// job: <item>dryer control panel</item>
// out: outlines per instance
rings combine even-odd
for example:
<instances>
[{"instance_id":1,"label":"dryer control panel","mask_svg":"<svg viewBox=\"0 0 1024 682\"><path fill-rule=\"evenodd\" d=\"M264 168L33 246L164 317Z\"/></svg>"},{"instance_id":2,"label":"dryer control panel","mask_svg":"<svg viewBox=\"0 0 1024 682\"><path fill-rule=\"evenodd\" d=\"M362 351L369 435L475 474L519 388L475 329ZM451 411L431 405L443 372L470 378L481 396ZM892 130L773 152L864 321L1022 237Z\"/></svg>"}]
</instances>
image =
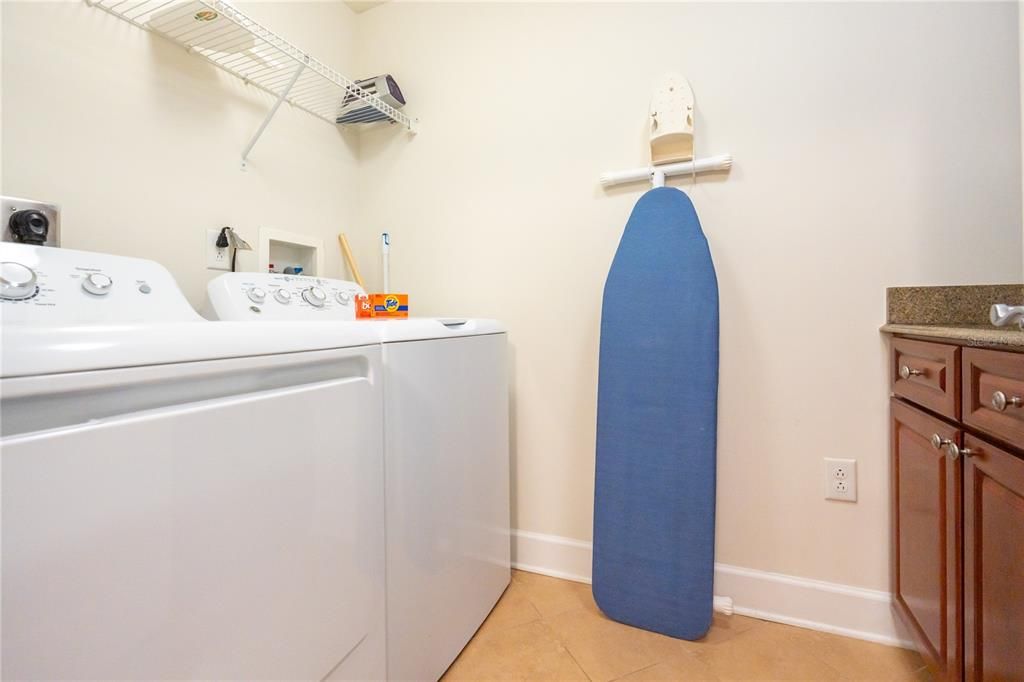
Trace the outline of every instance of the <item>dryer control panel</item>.
<instances>
[{"instance_id":1,"label":"dryer control panel","mask_svg":"<svg viewBox=\"0 0 1024 682\"><path fill-rule=\"evenodd\" d=\"M0 242L0 315L4 323L61 324L110 324L136 322L165 322L202 321L185 298L171 274L162 265L149 260L44 246Z\"/></svg>"},{"instance_id":2,"label":"dryer control panel","mask_svg":"<svg viewBox=\"0 0 1024 682\"><path fill-rule=\"evenodd\" d=\"M211 319L238 321L267 320L327 320L342 321L355 319L355 297L366 292L358 285L351 281L296 275L245 272L222 274L208 283L208 303L203 315Z\"/></svg>"}]
</instances>

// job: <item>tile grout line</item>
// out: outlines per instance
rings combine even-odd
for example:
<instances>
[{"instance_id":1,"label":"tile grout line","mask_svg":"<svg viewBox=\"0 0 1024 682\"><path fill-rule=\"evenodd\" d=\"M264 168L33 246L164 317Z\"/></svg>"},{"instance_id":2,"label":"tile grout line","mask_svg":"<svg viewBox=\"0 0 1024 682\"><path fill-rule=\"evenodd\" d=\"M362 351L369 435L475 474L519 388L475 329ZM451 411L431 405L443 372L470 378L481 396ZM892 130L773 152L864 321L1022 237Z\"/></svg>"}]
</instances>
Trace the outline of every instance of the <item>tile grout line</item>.
<instances>
[{"instance_id":1,"label":"tile grout line","mask_svg":"<svg viewBox=\"0 0 1024 682\"><path fill-rule=\"evenodd\" d=\"M551 629L559 643L565 650L587 678L589 681L593 682L593 678L589 674L581 663L577 660L570 647L554 627L548 622L547 617L542 616L541 621ZM652 668L662 663L664 661L654 661L649 664L627 672L614 678L607 682L615 682L638 672ZM552 617L556 618L569 613L580 612L587 613L587 609L582 606L571 608L553 615ZM703 663L694 653L688 650L684 649L683 654L690 657L699 662ZM616 624L629 628L635 627L616 622Z\"/></svg>"},{"instance_id":2,"label":"tile grout line","mask_svg":"<svg viewBox=\"0 0 1024 682\"><path fill-rule=\"evenodd\" d=\"M616 682L636 673L644 671L655 667L661 663L661 661L658 661L651 664L617 677L609 682Z\"/></svg>"},{"instance_id":3,"label":"tile grout line","mask_svg":"<svg viewBox=\"0 0 1024 682\"><path fill-rule=\"evenodd\" d=\"M833 671L836 675L835 679L840 682L844 680L848 679L843 671L838 669L812 649L808 649L807 653L812 659L816 661L827 669ZM811 630L812 637L816 637L820 640L823 635L830 635L830 633L822 633ZM777 624L785 628L796 628L797 626L782 624Z\"/></svg>"},{"instance_id":4,"label":"tile grout line","mask_svg":"<svg viewBox=\"0 0 1024 682\"><path fill-rule=\"evenodd\" d=\"M589 682L593 682L593 679L582 665L577 659L566 642L556 629L550 624L545 616L541 615L540 620L551 632L559 644L565 651L580 671L586 678ZM553 617L557 617L576 610L583 610L583 606L577 608L569 609L554 615ZM535 609L539 611L528 596L527 599Z\"/></svg>"},{"instance_id":5,"label":"tile grout line","mask_svg":"<svg viewBox=\"0 0 1024 682\"><path fill-rule=\"evenodd\" d=\"M569 648L553 628L551 628L557 640L580 671L586 678L590 682L594 681L573 654ZM550 628L550 625L542 620L542 622Z\"/></svg>"}]
</instances>

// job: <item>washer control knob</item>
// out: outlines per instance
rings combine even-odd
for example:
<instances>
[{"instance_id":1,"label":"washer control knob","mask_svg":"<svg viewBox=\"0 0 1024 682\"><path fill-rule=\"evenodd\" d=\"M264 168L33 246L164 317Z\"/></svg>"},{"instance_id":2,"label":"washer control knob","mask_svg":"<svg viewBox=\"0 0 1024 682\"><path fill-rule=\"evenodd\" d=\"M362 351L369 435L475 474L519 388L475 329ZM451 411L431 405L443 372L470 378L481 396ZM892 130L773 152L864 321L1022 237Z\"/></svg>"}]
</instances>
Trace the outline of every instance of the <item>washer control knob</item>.
<instances>
[{"instance_id":1,"label":"washer control knob","mask_svg":"<svg viewBox=\"0 0 1024 682\"><path fill-rule=\"evenodd\" d=\"M338 302L342 305L348 305L351 300L351 293L344 291L340 291L336 293L336 298Z\"/></svg>"},{"instance_id":2,"label":"washer control knob","mask_svg":"<svg viewBox=\"0 0 1024 682\"><path fill-rule=\"evenodd\" d=\"M288 304L292 301L292 296L290 291L286 289L281 288L274 291L274 297L279 303L284 304Z\"/></svg>"},{"instance_id":3,"label":"washer control knob","mask_svg":"<svg viewBox=\"0 0 1024 682\"><path fill-rule=\"evenodd\" d=\"M37 292L37 281L36 274L31 268L16 262L1 262L0 267L0 298L7 300L17 300L29 298Z\"/></svg>"},{"instance_id":4,"label":"washer control knob","mask_svg":"<svg viewBox=\"0 0 1024 682\"><path fill-rule=\"evenodd\" d=\"M302 297L306 302L315 307L323 307L327 301L327 295L323 289L317 286L312 286L302 291Z\"/></svg>"},{"instance_id":5,"label":"washer control knob","mask_svg":"<svg viewBox=\"0 0 1024 682\"><path fill-rule=\"evenodd\" d=\"M250 301L254 303L261 304L265 302L266 298L266 293L261 287L252 287L247 291L247 295Z\"/></svg>"},{"instance_id":6,"label":"washer control knob","mask_svg":"<svg viewBox=\"0 0 1024 682\"><path fill-rule=\"evenodd\" d=\"M82 281L82 287L87 293L98 296L103 296L108 294L112 287L113 281L110 277L102 273L89 273Z\"/></svg>"}]
</instances>

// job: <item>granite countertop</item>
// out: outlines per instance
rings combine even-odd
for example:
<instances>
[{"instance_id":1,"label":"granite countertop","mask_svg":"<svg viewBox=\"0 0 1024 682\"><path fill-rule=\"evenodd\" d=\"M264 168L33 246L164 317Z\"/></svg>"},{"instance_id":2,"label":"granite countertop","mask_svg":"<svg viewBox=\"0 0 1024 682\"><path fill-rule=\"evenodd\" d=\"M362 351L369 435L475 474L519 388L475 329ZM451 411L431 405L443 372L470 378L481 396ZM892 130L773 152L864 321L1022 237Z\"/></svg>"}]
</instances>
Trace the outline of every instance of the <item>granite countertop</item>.
<instances>
[{"instance_id":1,"label":"granite countertop","mask_svg":"<svg viewBox=\"0 0 1024 682\"><path fill-rule=\"evenodd\" d=\"M958 340L970 345L1000 347L1010 346L1024 348L1024 332L1016 325L1000 328L993 326L989 320L989 309L993 303L1024 304L1024 285L972 285L967 286L919 287L900 287L887 289L887 323L880 328L885 333Z\"/></svg>"},{"instance_id":2,"label":"granite countertop","mask_svg":"<svg viewBox=\"0 0 1024 682\"><path fill-rule=\"evenodd\" d=\"M886 324L881 327L881 331L887 333L923 337L930 337L963 341L972 346L1011 346L1024 348L1024 332L1016 326L1005 328L994 327L990 324L985 326L979 325L957 324L944 325Z\"/></svg>"}]
</instances>

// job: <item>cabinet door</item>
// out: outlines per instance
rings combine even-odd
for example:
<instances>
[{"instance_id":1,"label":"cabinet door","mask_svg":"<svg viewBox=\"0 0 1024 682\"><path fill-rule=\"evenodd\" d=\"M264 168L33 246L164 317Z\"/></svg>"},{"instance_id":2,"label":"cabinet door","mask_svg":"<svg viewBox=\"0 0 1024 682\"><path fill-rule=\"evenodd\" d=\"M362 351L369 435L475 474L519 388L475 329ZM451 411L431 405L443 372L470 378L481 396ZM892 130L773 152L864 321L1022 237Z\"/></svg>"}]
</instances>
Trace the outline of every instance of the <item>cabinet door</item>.
<instances>
[{"instance_id":1,"label":"cabinet door","mask_svg":"<svg viewBox=\"0 0 1024 682\"><path fill-rule=\"evenodd\" d=\"M1024 461L973 436L966 436L964 464L965 546L965 658L966 680L1024 680L1024 532Z\"/></svg>"},{"instance_id":2,"label":"cabinet door","mask_svg":"<svg viewBox=\"0 0 1024 682\"><path fill-rule=\"evenodd\" d=\"M960 443L961 431L893 398L891 407L892 520L893 524L892 551L894 608L916 637L920 651L937 677L946 680L959 680L962 668L961 569L961 467L942 444L947 442Z\"/></svg>"}]
</instances>

